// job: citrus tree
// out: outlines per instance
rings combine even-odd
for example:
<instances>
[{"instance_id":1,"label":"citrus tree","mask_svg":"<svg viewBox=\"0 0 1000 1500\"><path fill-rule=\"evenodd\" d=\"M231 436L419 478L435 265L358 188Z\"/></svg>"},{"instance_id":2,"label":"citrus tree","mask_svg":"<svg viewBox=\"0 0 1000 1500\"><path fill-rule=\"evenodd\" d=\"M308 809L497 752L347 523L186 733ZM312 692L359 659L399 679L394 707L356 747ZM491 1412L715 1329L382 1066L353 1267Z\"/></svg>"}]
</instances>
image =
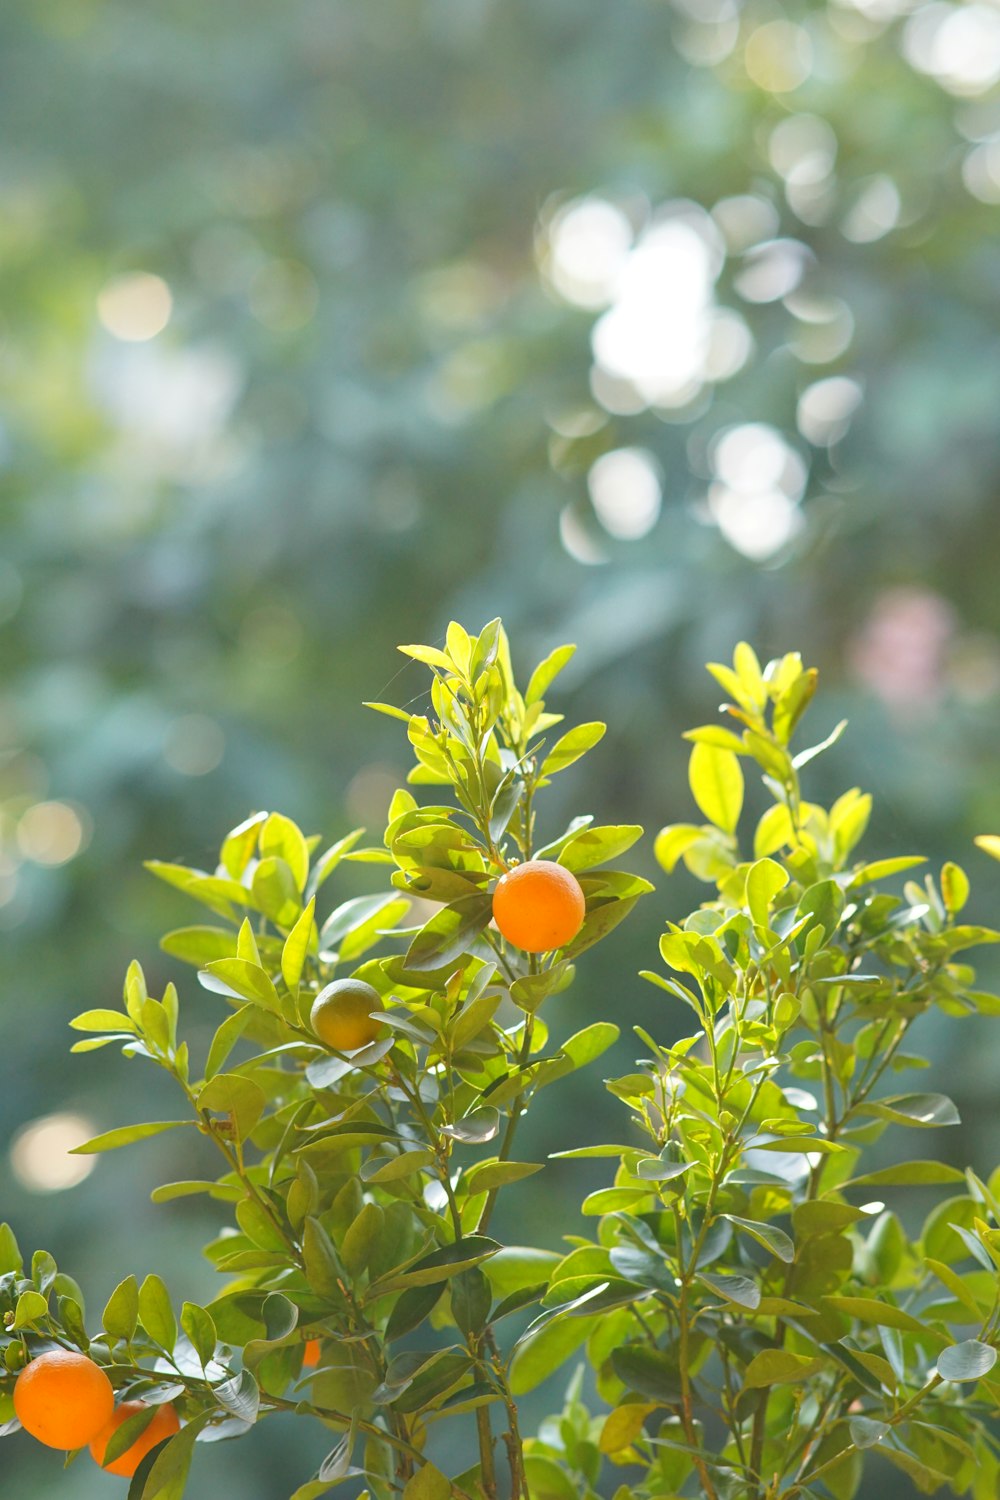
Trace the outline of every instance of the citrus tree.
<instances>
[{"instance_id":1,"label":"citrus tree","mask_svg":"<svg viewBox=\"0 0 1000 1500\"><path fill-rule=\"evenodd\" d=\"M10 1228L0 1231L4 1428L77 1453L130 1480L128 1500L181 1500L196 1443L241 1437L272 1412L292 1411L329 1429L332 1449L313 1477L290 1478L295 1500L312 1500L348 1480L376 1500L565 1500L614 1491L618 1500L697 1493L718 1500L854 1494L866 1450L881 1455L923 1488L994 1497L1000 1466L987 1418L1000 1397L993 1373L1000 1330L1000 1181L929 1158L871 1168L861 1156L891 1124L924 1129L957 1121L943 1094L893 1091L890 1076L923 1062L905 1047L912 1022L934 1005L950 1016L1000 1011L960 954L999 935L959 919L970 885L959 867L888 890L919 859L854 860L871 800L854 788L826 810L805 799L798 773L838 736L793 754L790 745L817 682L794 653L761 668L749 646L712 670L726 694L725 721L691 731L690 789L707 823L665 827L655 853L668 872L680 859L715 892L660 939L662 969L644 971L669 1004L693 1010L698 1029L672 1045L636 1026L645 1056L607 1085L629 1111L628 1145L583 1141L567 1155L610 1158L614 1180L583 1200L597 1235L568 1234L569 1251L503 1244L493 1235L496 1200L541 1166L516 1156L518 1123L538 1093L602 1055L619 1031L602 1020L551 1046L542 1004L572 982L576 962L651 889L643 878L609 867L642 832L576 817L558 838L539 842L535 801L554 777L600 741L602 724L563 729L544 697L573 648L553 651L519 691L498 620L475 638L453 623L443 648L403 647L432 673L427 713L371 705L403 722L416 759L410 783L436 789L426 802L397 790L381 846L364 846L356 829L325 849L281 814L256 814L226 836L213 872L154 862L150 869L211 914L162 940L227 1012L197 1063L180 1035L177 988L151 997L139 964L128 968L122 1009L93 1009L74 1019L80 1052L113 1043L171 1074L185 1105L180 1117L112 1129L79 1149L102 1153L172 1129L198 1132L224 1158L221 1176L159 1185L156 1202L205 1193L233 1217L206 1252L226 1281L210 1305L175 1304L156 1273L119 1284L90 1335L80 1288L41 1250L25 1266ZM584 1351L561 1412L526 1437L516 1399ZM916 1235L872 1191L953 1183ZM328 881L351 860L385 868L388 889L327 906ZM765 797L745 857L739 841L746 761L761 770ZM456 1424L461 1473L439 1468L441 1425Z\"/></svg>"},{"instance_id":2,"label":"citrus tree","mask_svg":"<svg viewBox=\"0 0 1000 1500\"><path fill-rule=\"evenodd\" d=\"M994 1376L1000 1327L1000 1167L989 1178L922 1156L872 1168L863 1155L891 1125L920 1131L959 1123L954 1102L938 1092L900 1092L892 1076L928 1064L906 1047L913 1022L934 1006L949 1017L1000 1014L999 998L978 989L964 953L1000 934L962 921L970 881L954 862L897 893L885 886L923 860L908 856L856 861L872 798L852 787L827 810L804 798L799 773L845 729L793 754L789 744L815 691L816 676L792 653L762 669L745 643L728 666L709 667L726 695L726 720L691 730L690 787L706 824L673 824L656 838L656 857L669 873L680 859L714 896L660 937L661 967L642 976L694 1015L697 1030L668 1046L636 1026L647 1055L608 1086L629 1110L629 1145L585 1144L565 1156L611 1158L614 1181L585 1198L583 1212L597 1218L596 1239L578 1238L550 1275L543 1313L515 1355L514 1389L527 1391L584 1343L609 1415L592 1417L576 1389L530 1450L551 1478L544 1495L592 1494L603 1458L643 1473L617 1497L696 1493L710 1500L854 1496L866 1451L880 1455L927 1494L941 1487L994 1500L1000 1475L997 1438L984 1419L1000 1407L1000 1382ZM881 1195L928 1185L948 1189L914 1235ZM746 842L739 840L747 761L761 774L766 800ZM1000 840L986 835L976 842L1000 858Z\"/></svg>"},{"instance_id":3,"label":"citrus tree","mask_svg":"<svg viewBox=\"0 0 1000 1500\"><path fill-rule=\"evenodd\" d=\"M640 837L639 827L598 827L583 817L542 848L535 841L535 799L555 777L598 742L605 726L589 723L560 733L543 697L573 648L553 652L518 692L500 622L473 638L453 624L444 649L402 648L431 669L430 714L416 715L373 704L404 721L416 761L410 780L449 797L421 806L407 789L393 797L382 847L361 848L357 829L324 850L281 814L257 814L225 837L214 872L155 862L148 868L207 909L214 920L168 933L165 951L197 967L201 983L228 1011L196 1068L180 1035L178 990L151 997L139 964L128 968L122 1010L96 1009L75 1017L79 1052L113 1043L170 1073L187 1115L111 1130L80 1149L103 1153L172 1129L201 1132L224 1158L221 1178L162 1184L152 1195L160 1204L200 1192L229 1207L234 1221L206 1251L228 1282L211 1306L173 1305L159 1277L123 1280L105 1307L97 1337L87 1333L80 1289L40 1251L26 1273L9 1229L2 1241L5 1363L13 1376L13 1416L40 1441L69 1450L95 1438L95 1457L132 1480L133 1497L180 1496L195 1441L239 1436L272 1411L294 1410L324 1423L338 1438L316 1477L296 1489L297 1500L311 1500L345 1479L361 1475L374 1493L427 1497L527 1492L523 1448L502 1332L542 1295L551 1254L502 1246L489 1231L499 1193L540 1168L515 1157L517 1124L537 1093L597 1058L618 1036L617 1026L600 1021L552 1049L539 1010L546 997L572 982L575 961L624 917L650 884L606 865ZM388 891L350 899L317 915L337 866L349 859L386 867ZM424 1455L438 1423L467 1423L471 1463L451 1482Z\"/></svg>"}]
</instances>

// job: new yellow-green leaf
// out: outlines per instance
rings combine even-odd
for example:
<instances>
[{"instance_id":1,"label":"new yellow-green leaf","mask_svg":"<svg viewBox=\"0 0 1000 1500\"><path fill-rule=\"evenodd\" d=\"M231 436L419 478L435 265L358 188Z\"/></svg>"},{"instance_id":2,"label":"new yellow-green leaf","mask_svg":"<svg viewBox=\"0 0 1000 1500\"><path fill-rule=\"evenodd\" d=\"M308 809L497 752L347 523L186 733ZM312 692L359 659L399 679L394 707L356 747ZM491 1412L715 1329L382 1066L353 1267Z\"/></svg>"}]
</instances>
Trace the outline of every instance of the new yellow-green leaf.
<instances>
[{"instance_id":1,"label":"new yellow-green leaf","mask_svg":"<svg viewBox=\"0 0 1000 1500\"><path fill-rule=\"evenodd\" d=\"M744 778L738 757L733 752L705 743L696 743L691 753L689 764L689 782L696 803L705 816L716 826L731 835L735 832L743 804Z\"/></svg>"}]
</instances>

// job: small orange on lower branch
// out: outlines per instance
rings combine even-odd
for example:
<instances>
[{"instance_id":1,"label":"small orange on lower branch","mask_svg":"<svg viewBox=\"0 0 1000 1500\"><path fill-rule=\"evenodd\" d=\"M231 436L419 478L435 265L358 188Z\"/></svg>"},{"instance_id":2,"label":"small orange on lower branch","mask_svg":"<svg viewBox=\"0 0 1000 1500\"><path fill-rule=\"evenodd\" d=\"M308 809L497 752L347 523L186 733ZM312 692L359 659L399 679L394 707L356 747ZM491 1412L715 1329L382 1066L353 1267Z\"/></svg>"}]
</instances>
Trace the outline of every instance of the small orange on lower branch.
<instances>
[{"instance_id":1,"label":"small orange on lower branch","mask_svg":"<svg viewBox=\"0 0 1000 1500\"><path fill-rule=\"evenodd\" d=\"M140 1402L123 1402L114 1411L109 1421L89 1444L91 1454L95 1461L111 1474L131 1479L145 1455L161 1442L179 1431L180 1424L174 1407L168 1403L158 1407L150 1422L126 1451L109 1463L104 1463L104 1455L112 1436L125 1421L146 1409L145 1404Z\"/></svg>"},{"instance_id":2,"label":"small orange on lower branch","mask_svg":"<svg viewBox=\"0 0 1000 1500\"><path fill-rule=\"evenodd\" d=\"M372 1019L371 1012L383 1009L382 998L374 987L361 980L346 978L327 985L314 1000L310 1014L310 1024L315 1034L330 1047L341 1052L353 1052L366 1046L378 1038L382 1024Z\"/></svg>"}]
</instances>

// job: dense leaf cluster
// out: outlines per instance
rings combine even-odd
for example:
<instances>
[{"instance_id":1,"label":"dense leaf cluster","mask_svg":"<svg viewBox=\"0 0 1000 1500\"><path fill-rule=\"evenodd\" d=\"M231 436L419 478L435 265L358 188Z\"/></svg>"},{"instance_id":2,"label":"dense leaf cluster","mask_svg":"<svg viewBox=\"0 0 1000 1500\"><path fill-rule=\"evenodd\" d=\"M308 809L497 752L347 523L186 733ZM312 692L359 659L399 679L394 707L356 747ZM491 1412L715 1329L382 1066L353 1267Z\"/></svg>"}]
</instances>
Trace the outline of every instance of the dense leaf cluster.
<instances>
[{"instance_id":1,"label":"dense leaf cluster","mask_svg":"<svg viewBox=\"0 0 1000 1500\"><path fill-rule=\"evenodd\" d=\"M185 1099L186 1116L112 1129L79 1149L102 1153L171 1129L199 1131L225 1158L221 1177L159 1185L155 1202L204 1193L233 1215L206 1253L227 1281L210 1305L174 1304L157 1275L121 1281L89 1336L80 1288L41 1250L26 1269L10 1229L0 1232L3 1402L25 1362L53 1345L82 1349L106 1368L118 1392L149 1407L119 1428L107 1456L124 1453L160 1403L173 1402L184 1424L138 1466L129 1500L181 1500L195 1443L241 1436L272 1411L293 1411L324 1424L337 1441L292 1500L311 1500L352 1479L376 1500L592 1498L620 1466L619 1500L699 1493L713 1500L855 1494L865 1451L872 1448L923 1488L993 1497L1000 1469L996 1440L985 1420L1000 1398L993 1374L1000 1335L1000 1182L928 1158L866 1171L862 1153L892 1124L924 1129L957 1122L956 1106L942 1094L894 1091L890 1076L923 1063L904 1047L913 1022L932 1006L951 1016L1000 1010L998 999L977 989L964 951L1000 935L960 920L970 882L954 863L897 893L890 884L920 859L855 860L871 799L853 788L826 810L804 798L799 772L835 738L793 753L791 742L817 684L795 653L761 667L748 645L711 670L726 694L724 721L691 730L690 789L706 822L663 828L655 852L668 872L681 858L714 894L660 939L661 966L644 977L695 1014L697 1030L668 1047L637 1026L645 1055L606 1087L628 1108L627 1145L587 1142L561 1156L609 1158L614 1177L582 1202L595 1235L567 1234L567 1253L501 1244L490 1231L497 1195L542 1167L515 1156L517 1125L537 1093L598 1058L619 1034L602 1020L551 1047L542 1002L572 982L575 960L615 927L650 885L604 863L626 852L642 831L576 817L558 840L536 846L535 796L602 737L600 723L563 730L544 697L572 648L552 652L519 692L497 620L473 638L453 623L443 648L403 647L433 674L427 713L372 706L404 721L415 759L410 783L446 789L449 801L420 804L407 788L393 796L382 846L364 847L356 829L325 850L280 813L257 813L226 836L213 872L154 862L152 872L207 909L212 921L171 931L162 942L228 1010L197 1068L179 1034L177 989L152 997L138 963L128 968L122 1009L92 1009L75 1018L78 1052L113 1044L168 1071ZM555 859L578 879L587 903L583 927L562 951L519 953L492 924L492 886L517 861ZM315 997L344 971L375 989L379 1036L345 1054L320 1041L309 1023ZM593 1416L575 1375L563 1411L525 1438L516 1400L583 1350L607 1411ZM952 1184L914 1239L872 1190ZM388 890L343 901L323 916L328 882L345 860L386 868ZM469 1463L449 1478L432 1461L440 1423L465 1423ZM747 764L758 767L769 804L756 820L746 859L740 839Z\"/></svg>"}]
</instances>

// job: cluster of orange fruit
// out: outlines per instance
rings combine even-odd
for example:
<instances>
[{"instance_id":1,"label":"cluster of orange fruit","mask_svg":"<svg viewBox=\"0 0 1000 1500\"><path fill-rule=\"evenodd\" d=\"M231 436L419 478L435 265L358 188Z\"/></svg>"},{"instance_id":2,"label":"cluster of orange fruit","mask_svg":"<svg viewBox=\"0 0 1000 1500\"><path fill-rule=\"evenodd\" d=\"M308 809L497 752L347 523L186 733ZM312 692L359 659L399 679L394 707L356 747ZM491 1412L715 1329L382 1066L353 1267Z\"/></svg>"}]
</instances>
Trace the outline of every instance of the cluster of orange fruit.
<instances>
[{"instance_id":1,"label":"cluster of orange fruit","mask_svg":"<svg viewBox=\"0 0 1000 1500\"><path fill-rule=\"evenodd\" d=\"M496 928L507 941L524 952L536 954L561 948L577 937L585 917L585 896L573 872L553 861L531 860L511 868L498 881L493 893L492 914ZM381 1026L371 1013L383 1010L382 999L372 986L357 979L342 979L327 985L313 1004L310 1018L313 1032L330 1047L341 1052L353 1052L375 1042Z\"/></svg>"},{"instance_id":2,"label":"cluster of orange fruit","mask_svg":"<svg viewBox=\"0 0 1000 1500\"><path fill-rule=\"evenodd\" d=\"M84 1354L59 1348L39 1355L20 1372L15 1385L13 1398L15 1413L25 1431L48 1447L67 1450L88 1446L94 1460L112 1474L131 1478L145 1455L155 1446L179 1430L179 1421L173 1405L159 1405L148 1425L125 1452L106 1465L103 1459L112 1436L126 1420L147 1409L142 1402L123 1402L116 1406L113 1387L105 1371Z\"/></svg>"},{"instance_id":3,"label":"cluster of orange fruit","mask_svg":"<svg viewBox=\"0 0 1000 1500\"><path fill-rule=\"evenodd\" d=\"M126 1420L148 1409L143 1402L120 1402L116 1407L113 1386L104 1370L84 1354L58 1348L35 1357L21 1372L15 1384L13 1400L16 1415L25 1431L48 1447L70 1451L87 1445L94 1460L111 1474L131 1479L143 1458L162 1441L179 1431L180 1425L174 1406L168 1403L159 1405L147 1426L121 1455L105 1463L106 1450L114 1433ZM304 1345L303 1366L315 1367L320 1361L320 1340L311 1338Z\"/></svg>"}]
</instances>

